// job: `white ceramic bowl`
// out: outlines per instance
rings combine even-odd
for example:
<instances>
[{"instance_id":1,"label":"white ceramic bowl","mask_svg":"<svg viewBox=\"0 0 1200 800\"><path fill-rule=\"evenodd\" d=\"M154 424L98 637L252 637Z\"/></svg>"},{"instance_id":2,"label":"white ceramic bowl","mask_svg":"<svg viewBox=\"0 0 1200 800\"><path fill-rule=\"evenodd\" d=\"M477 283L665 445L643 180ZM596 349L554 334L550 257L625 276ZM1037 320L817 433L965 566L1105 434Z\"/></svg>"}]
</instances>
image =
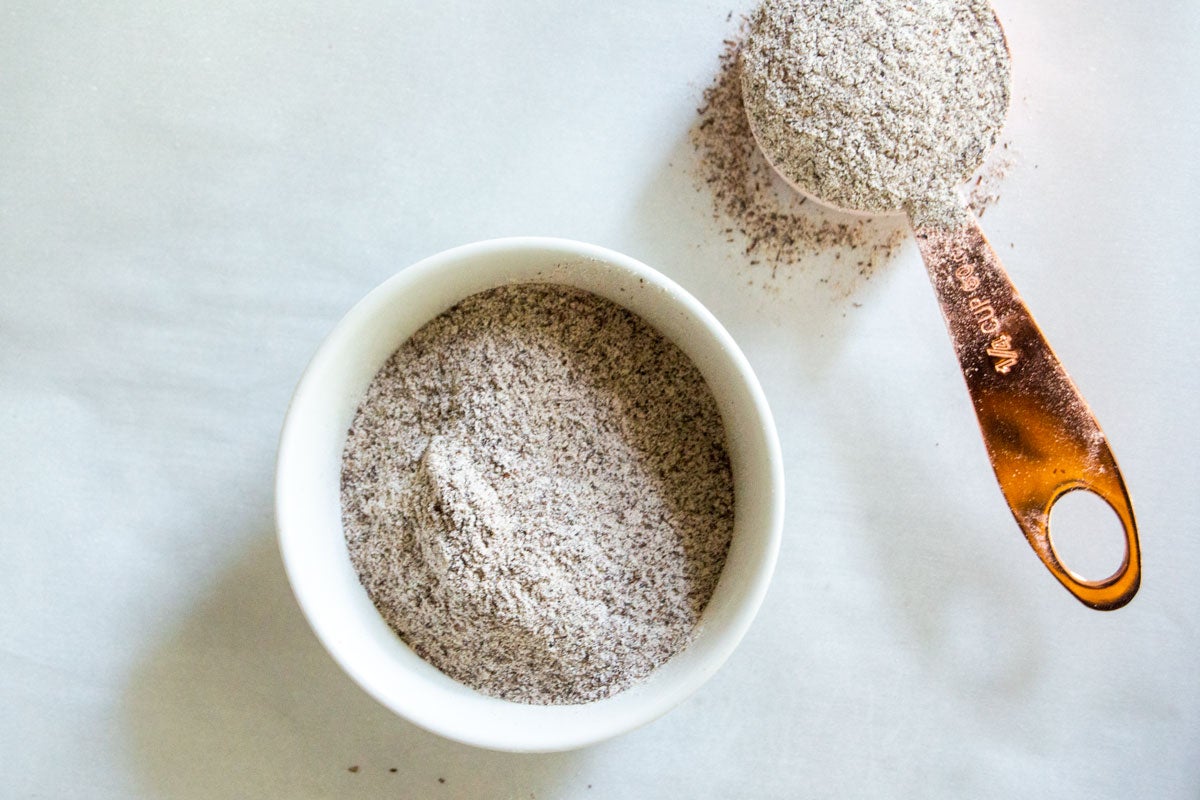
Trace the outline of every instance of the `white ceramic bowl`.
<instances>
[{"instance_id":1,"label":"white ceramic bowl","mask_svg":"<svg viewBox=\"0 0 1200 800\"><path fill-rule=\"evenodd\" d=\"M381 703L421 727L467 744L506 751L545 752L581 747L630 730L657 718L687 697L716 672L746 632L765 594L776 561L783 515L782 463L774 424L759 383L737 345L710 312L671 280L632 258L595 246L560 239L512 238L470 244L432 256L400 272L366 296L340 322L316 352L296 388L282 430L276 474L276 516L281 553L296 597L318 638L348 674ZM676 344L695 362L713 391L726 426L735 487L735 530L724 569L692 644L641 683L610 698L581 705L536 707L492 698L456 682L417 656L386 625L360 584L348 556L340 516L339 483L341 455L347 430L365 389L390 354L417 329L465 297L496 286L521 282L550 282L570 285L601 295L637 313Z\"/></svg>"}]
</instances>

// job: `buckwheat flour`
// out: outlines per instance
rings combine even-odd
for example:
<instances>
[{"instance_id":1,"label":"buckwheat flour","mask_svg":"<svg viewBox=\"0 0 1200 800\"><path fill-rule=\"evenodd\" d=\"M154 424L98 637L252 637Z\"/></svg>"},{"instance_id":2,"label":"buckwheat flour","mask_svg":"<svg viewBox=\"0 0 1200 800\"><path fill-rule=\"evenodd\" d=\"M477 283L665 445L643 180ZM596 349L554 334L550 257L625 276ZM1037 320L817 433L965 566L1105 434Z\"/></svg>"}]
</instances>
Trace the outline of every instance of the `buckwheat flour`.
<instances>
[{"instance_id":1,"label":"buckwheat flour","mask_svg":"<svg viewBox=\"0 0 1200 800\"><path fill-rule=\"evenodd\" d=\"M713 82L704 90L697 121L689 135L696 155L695 174L698 188L712 195L714 219L724 227L729 242L740 239L747 266L746 273L761 278L774 278L778 269L790 270L806 258L833 251L838 261L866 279L897 250L907 236L906 226L886 220L868 220L830 212L804 200L781 182L763 155L751 131L743 102L740 55L744 44L744 32L726 41Z\"/></svg>"},{"instance_id":2,"label":"buckwheat flour","mask_svg":"<svg viewBox=\"0 0 1200 800\"><path fill-rule=\"evenodd\" d=\"M948 222L962 211L954 192L978 167L998 137L1010 101L1010 59L1003 32L987 0L765 0L752 20L750 36L742 53L743 94L752 126L772 163L790 181L824 201L845 209L874 213L906 210L918 225Z\"/></svg>"},{"instance_id":3,"label":"buckwheat flour","mask_svg":"<svg viewBox=\"0 0 1200 800\"><path fill-rule=\"evenodd\" d=\"M732 533L734 496L722 420L704 379L685 355L632 313L592 294L543 283L499 288L469 297L422 328L399 348L371 383L350 428L341 466L343 522L351 560L371 598L390 626L421 656L455 679L496 697L537 704L579 703L611 695L644 677L685 646L718 581Z\"/></svg>"},{"instance_id":4,"label":"buckwheat flour","mask_svg":"<svg viewBox=\"0 0 1200 800\"><path fill-rule=\"evenodd\" d=\"M751 124L774 166L789 180L828 203L856 211L881 212L906 209L918 224L941 222L940 215L959 216L961 205L953 193L980 165L1000 132L1009 103L1009 54L1002 28L987 0L765 0L755 15L742 57L743 90Z\"/></svg>"}]
</instances>

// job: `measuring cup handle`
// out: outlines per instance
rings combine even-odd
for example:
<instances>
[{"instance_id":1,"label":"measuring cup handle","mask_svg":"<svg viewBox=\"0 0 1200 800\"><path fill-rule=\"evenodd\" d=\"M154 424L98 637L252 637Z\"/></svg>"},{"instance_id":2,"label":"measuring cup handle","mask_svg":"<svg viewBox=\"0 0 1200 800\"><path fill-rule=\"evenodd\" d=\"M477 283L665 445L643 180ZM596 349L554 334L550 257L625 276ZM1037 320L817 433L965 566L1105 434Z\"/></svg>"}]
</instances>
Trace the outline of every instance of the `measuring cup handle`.
<instances>
[{"instance_id":1,"label":"measuring cup handle","mask_svg":"<svg viewBox=\"0 0 1200 800\"><path fill-rule=\"evenodd\" d=\"M1123 478L1101 429L1000 264L999 259L973 218L956 229L914 226L915 236L940 304L975 409L986 447L1001 489L1026 538L1046 567L1075 597L1092 608L1111 611L1131 601L1140 584L1140 548L1132 506ZM1118 570L1104 580L1086 581L1062 565L1053 547L1049 527L1050 509L1061 496L1073 490L1088 490L1108 502L1121 522L1125 540L1125 556Z\"/></svg>"}]
</instances>

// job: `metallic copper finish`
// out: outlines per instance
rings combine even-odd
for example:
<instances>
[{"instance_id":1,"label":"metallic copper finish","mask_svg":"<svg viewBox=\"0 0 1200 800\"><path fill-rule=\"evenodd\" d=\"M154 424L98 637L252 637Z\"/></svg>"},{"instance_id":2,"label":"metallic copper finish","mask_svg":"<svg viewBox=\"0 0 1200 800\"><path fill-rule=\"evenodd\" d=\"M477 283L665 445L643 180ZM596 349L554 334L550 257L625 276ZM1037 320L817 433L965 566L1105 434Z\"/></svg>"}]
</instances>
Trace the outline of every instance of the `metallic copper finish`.
<instances>
[{"instance_id":1,"label":"metallic copper finish","mask_svg":"<svg viewBox=\"0 0 1200 800\"><path fill-rule=\"evenodd\" d=\"M1131 501L1117 464L1100 427L1031 316L975 220L954 229L914 227L914 233L941 306L978 419L983 438L1001 490L1031 546L1048 569L1075 597L1092 608L1111 611L1128 603L1138 590L1141 575L1139 542ZM1126 550L1122 564L1113 575L1098 581L1084 580L1062 565L1050 541L1049 512L1058 498L1073 490L1091 491L1107 502L1117 514L1124 531Z\"/></svg>"}]
</instances>

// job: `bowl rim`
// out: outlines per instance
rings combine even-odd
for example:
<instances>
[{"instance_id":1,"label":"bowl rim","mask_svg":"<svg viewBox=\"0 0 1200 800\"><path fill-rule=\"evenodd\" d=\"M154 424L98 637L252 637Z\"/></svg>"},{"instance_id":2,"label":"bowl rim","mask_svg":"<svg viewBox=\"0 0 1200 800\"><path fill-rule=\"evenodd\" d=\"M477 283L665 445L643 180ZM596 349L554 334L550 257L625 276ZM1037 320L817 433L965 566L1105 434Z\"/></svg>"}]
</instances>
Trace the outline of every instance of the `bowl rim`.
<instances>
[{"instance_id":1,"label":"bowl rim","mask_svg":"<svg viewBox=\"0 0 1200 800\"><path fill-rule=\"evenodd\" d=\"M325 336L301 374L284 417L277 448L274 501L277 541L290 586L308 624L331 657L362 689L387 708L425 730L473 746L513 752L553 752L587 746L649 724L692 694L722 666L747 632L761 605L773 574L782 537L784 490L782 457L776 428L764 393L751 366L732 337L706 307L670 278L632 257L600 246L563 238L523 236L484 240L443 250L396 272L357 301ZM553 742L533 735L518 743L485 735L438 715L418 712L387 695L344 648L339 637L318 622L320 598L304 584L296 567L304 537L294 535L288 505L289 485L295 481L290 453L307 430L297 410L307 405L333 352L343 345L348 332L383 308L394 304L406 288L429 280L448 265L522 251L561 251L564 263L583 259L626 272L665 292L666 301L695 319L715 339L723 358L728 359L750 400L748 408L762 434L767 464L769 508L766 514L765 548L737 602L737 613L725 632L725 645L700 674L692 675L681 690L651 699L640 712L574 736L558 736ZM541 706L553 709L579 709L607 702L603 700L572 706ZM479 695L485 702L525 705ZM636 686L612 696L617 697L635 690Z\"/></svg>"}]
</instances>

